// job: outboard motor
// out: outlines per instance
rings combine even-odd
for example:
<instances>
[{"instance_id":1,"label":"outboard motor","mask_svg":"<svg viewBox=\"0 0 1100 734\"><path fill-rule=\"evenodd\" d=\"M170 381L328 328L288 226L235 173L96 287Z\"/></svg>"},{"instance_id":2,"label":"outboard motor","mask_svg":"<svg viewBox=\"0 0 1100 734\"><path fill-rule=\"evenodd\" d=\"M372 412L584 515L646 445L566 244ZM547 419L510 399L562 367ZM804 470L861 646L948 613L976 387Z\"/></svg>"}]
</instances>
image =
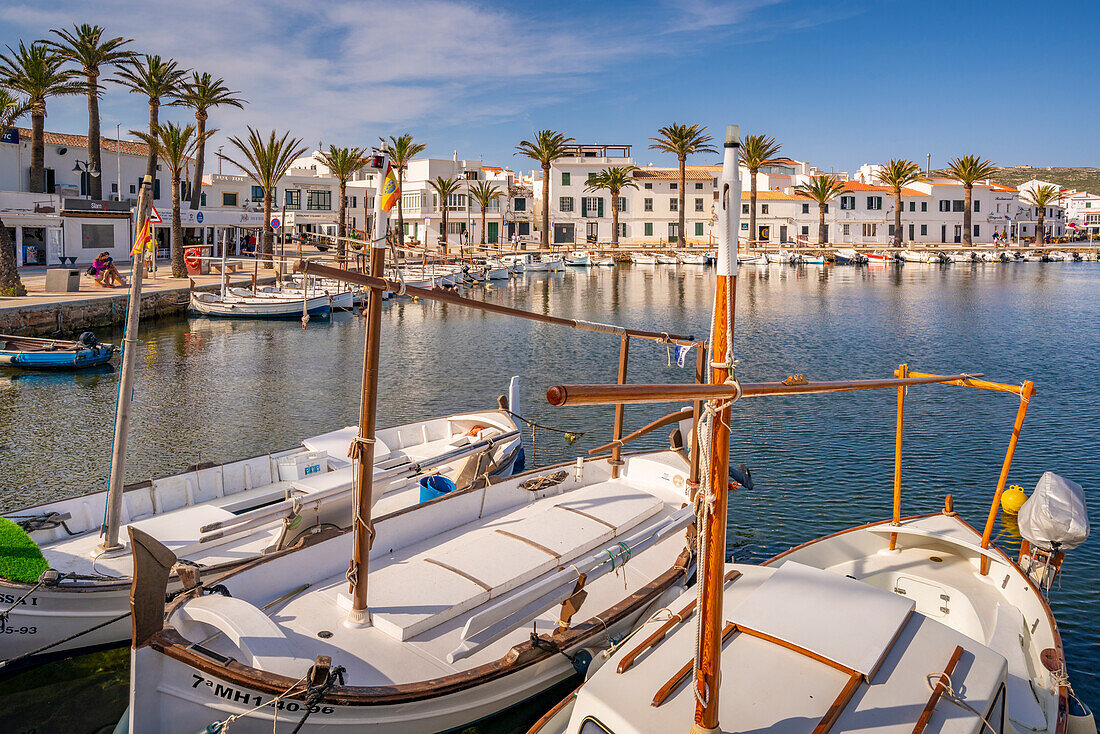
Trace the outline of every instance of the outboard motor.
<instances>
[{"instance_id":1,"label":"outboard motor","mask_svg":"<svg viewBox=\"0 0 1100 734\"><path fill-rule=\"evenodd\" d=\"M97 346L99 342L95 334L90 331L80 333L78 340L81 345L87 348L93 348Z\"/></svg>"},{"instance_id":2,"label":"outboard motor","mask_svg":"<svg viewBox=\"0 0 1100 734\"><path fill-rule=\"evenodd\" d=\"M1024 541L1021 545L1019 565L1046 595L1059 571L1066 551L1076 548L1087 540L1090 530L1084 494L1081 486L1052 472L1047 472L1042 475L1033 493L1020 509L1018 517L1020 532Z\"/></svg>"}]
</instances>

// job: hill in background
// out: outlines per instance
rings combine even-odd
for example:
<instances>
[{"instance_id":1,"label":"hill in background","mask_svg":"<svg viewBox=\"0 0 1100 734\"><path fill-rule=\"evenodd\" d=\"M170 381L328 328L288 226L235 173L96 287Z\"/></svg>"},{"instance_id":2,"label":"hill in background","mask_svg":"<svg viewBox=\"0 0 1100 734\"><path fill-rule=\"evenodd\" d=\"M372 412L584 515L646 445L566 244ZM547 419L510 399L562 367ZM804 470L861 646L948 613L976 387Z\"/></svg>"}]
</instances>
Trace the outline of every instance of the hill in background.
<instances>
[{"instance_id":1,"label":"hill in background","mask_svg":"<svg viewBox=\"0 0 1100 734\"><path fill-rule=\"evenodd\" d=\"M1014 187L1033 179L1037 179L1057 184L1067 189L1085 190L1094 193L1100 193L1100 167L1047 167L1022 165L1024 166L1014 166L998 167L997 172L992 178L997 183ZM946 175L946 170L933 170L933 175Z\"/></svg>"}]
</instances>

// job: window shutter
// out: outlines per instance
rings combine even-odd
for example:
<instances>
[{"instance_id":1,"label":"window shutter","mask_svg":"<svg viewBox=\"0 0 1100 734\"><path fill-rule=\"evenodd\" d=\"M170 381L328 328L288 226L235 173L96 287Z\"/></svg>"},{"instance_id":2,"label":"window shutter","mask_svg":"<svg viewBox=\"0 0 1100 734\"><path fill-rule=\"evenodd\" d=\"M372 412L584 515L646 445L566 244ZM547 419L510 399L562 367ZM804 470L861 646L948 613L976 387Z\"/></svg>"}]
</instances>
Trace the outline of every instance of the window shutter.
<instances>
[{"instance_id":1,"label":"window shutter","mask_svg":"<svg viewBox=\"0 0 1100 734\"><path fill-rule=\"evenodd\" d=\"M587 217L587 197L581 197L581 217Z\"/></svg>"},{"instance_id":2,"label":"window shutter","mask_svg":"<svg viewBox=\"0 0 1100 734\"><path fill-rule=\"evenodd\" d=\"M604 215L603 197L599 197L597 200L598 204L597 213L597 217L602 218Z\"/></svg>"}]
</instances>

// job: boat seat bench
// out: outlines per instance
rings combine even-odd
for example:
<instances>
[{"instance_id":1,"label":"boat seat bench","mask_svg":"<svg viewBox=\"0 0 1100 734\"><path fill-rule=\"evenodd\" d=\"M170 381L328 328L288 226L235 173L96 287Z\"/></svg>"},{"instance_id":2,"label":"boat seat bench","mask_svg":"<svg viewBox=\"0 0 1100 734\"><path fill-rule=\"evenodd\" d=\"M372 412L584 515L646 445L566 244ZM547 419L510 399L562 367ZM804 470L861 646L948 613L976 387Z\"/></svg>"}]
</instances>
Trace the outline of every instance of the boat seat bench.
<instances>
[{"instance_id":1,"label":"boat seat bench","mask_svg":"<svg viewBox=\"0 0 1100 734\"><path fill-rule=\"evenodd\" d=\"M1006 689L1006 715L1022 730L1040 731L1046 729L1047 721L1033 691L1030 681L1032 677L1025 654L1024 646L1026 624L1020 609L1005 603L997 603L994 626L987 645L1006 658L1008 666Z\"/></svg>"}]
</instances>

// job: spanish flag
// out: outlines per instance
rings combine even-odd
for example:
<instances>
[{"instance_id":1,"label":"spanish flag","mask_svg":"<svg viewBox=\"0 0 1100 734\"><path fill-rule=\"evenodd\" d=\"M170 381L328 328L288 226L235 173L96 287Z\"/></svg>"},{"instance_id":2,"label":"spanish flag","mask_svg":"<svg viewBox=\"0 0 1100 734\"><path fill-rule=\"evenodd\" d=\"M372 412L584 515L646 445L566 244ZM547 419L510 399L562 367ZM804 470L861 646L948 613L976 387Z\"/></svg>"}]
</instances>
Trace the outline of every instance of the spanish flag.
<instances>
[{"instance_id":1,"label":"spanish flag","mask_svg":"<svg viewBox=\"0 0 1100 734\"><path fill-rule=\"evenodd\" d=\"M139 256L143 250L147 252L153 251L154 247L151 231L151 225L148 217L144 223L135 240L135 244L131 254L134 256Z\"/></svg>"},{"instance_id":2,"label":"spanish flag","mask_svg":"<svg viewBox=\"0 0 1100 734\"><path fill-rule=\"evenodd\" d=\"M388 165L380 193L381 197L381 207L384 212L389 213L396 203L400 195L400 191L395 173L393 170L392 165Z\"/></svg>"}]
</instances>

